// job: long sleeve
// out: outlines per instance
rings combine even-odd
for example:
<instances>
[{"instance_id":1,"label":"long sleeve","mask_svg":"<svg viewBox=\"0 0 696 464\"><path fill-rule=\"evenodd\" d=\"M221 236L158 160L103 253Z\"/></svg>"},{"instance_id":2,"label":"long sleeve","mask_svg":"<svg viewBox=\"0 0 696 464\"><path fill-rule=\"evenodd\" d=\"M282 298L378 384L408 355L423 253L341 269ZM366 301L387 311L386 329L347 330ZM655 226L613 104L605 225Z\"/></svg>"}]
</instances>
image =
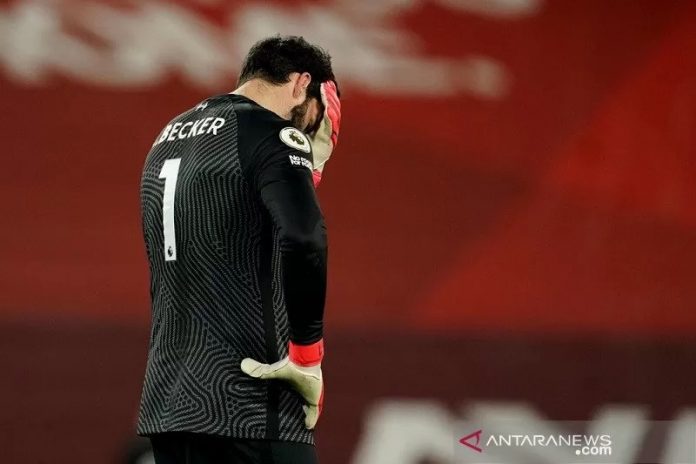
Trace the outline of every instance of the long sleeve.
<instances>
[{"instance_id":1,"label":"long sleeve","mask_svg":"<svg viewBox=\"0 0 696 464\"><path fill-rule=\"evenodd\" d=\"M301 152L281 143L272 143L271 153L264 153L265 162L260 163L256 184L263 202L270 214L279 232L285 301L290 328L290 338L294 343L305 345L314 343L323 337L323 317L326 293L327 271L327 245L326 228L313 185L311 166L311 155Z\"/></svg>"}]
</instances>

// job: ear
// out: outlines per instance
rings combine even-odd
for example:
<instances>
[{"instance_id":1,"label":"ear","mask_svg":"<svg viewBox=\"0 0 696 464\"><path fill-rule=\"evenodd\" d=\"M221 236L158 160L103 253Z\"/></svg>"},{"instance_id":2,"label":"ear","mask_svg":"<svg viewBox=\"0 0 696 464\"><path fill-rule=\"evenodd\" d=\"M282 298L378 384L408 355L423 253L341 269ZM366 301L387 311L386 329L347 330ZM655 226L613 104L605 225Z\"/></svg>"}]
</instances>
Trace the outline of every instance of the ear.
<instances>
[{"instance_id":1,"label":"ear","mask_svg":"<svg viewBox=\"0 0 696 464\"><path fill-rule=\"evenodd\" d=\"M295 80L295 84L293 88L293 98L300 99L304 94L306 97L306 92L309 85L311 81L311 74L305 72L297 75L297 79Z\"/></svg>"}]
</instances>

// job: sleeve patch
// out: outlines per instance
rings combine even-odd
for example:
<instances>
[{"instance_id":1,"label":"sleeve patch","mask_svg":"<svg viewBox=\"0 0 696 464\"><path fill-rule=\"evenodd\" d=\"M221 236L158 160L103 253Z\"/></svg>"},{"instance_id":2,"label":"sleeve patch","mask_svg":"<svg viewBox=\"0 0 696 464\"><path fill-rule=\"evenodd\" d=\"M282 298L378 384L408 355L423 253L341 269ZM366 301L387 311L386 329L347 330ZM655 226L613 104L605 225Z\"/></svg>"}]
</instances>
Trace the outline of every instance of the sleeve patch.
<instances>
[{"instance_id":1,"label":"sleeve patch","mask_svg":"<svg viewBox=\"0 0 696 464\"><path fill-rule=\"evenodd\" d=\"M279 136L281 141L290 147L306 153L311 153L311 148L310 143L306 135L297 129L292 127L285 127L280 131Z\"/></svg>"},{"instance_id":2,"label":"sleeve patch","mask_svg":"<svg viewBox=\"0 0 696 464\"><path fill-rule=\"evenodd\" d=\"M312 162L305 158L301 156L293 155L289 155L289 159L291 164L297 166L302 166L307 168L311 170L313 170L313 166Z\"/></svg>"}]
</instances>

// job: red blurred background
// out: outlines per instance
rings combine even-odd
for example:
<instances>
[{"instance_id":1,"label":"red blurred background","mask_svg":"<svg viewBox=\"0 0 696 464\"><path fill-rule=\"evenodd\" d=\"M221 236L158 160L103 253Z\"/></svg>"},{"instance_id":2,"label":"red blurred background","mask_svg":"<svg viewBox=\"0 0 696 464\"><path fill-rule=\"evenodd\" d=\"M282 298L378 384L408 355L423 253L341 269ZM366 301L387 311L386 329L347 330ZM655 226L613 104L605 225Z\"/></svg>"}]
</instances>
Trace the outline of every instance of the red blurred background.
<instances>
[{"instance_id":1,"label":"red blurred background","mask_svg":"<svg viewBox=\"0 0 696 464\"><path fill-rule=\"evenodd\" d=\"M330 284L327 311L327 407L317 439L321 457L330 463L390 464L365 450L376 426L373 412L388 401L429 401L456 417L461 405L484 400L520 402L556 419L587 418L608 403L647 407L652 416L669 420L695 402L696 289L692 262L696 261L696 165L696 3L686 0L422 0L289 2L25 0L0 2L0 100L4 105L0 208L5 220L0 232L0 368L3 373L0 442L9 462L118 462L131 436L146 352L149 311L147 269L140 230L138 187L143 159L160 128L175 114L209 95L233 90L240 60L254 40L277 33L301 34L331 51L343 93L344 123L340 142L319 190L330 233ZM447 462L435 448L410 454L383 450L396 463ZM398 441L380 444L382 450L398 447Z\"/></svg>"}]
</instances>

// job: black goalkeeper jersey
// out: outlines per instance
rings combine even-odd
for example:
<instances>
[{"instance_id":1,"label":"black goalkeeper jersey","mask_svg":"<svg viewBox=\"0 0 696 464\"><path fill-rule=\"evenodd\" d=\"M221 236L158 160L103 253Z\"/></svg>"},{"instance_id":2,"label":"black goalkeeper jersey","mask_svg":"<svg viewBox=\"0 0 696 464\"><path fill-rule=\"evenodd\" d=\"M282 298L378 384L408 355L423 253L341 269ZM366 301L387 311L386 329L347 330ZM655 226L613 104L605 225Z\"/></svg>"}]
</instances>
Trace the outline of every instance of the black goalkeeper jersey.
<instances>
[{"instance_id":1,"label":"black goalkeeper jersey","mask_svg":"<svg viewBox=\"0 0 696 464\"><path fill-rule=\"evenodd\" d=\"M313 443L313 433L304 427L303 399L284 383L249 378L240 370L240 362L247 356L269 364L286 356L288 340L305 345L321 340L326 283L326 231L312 183L312 157L309 139L285 120L244 97L230 94L210 98L172 120L156 139L145 163L141 184L142 222L151 276L152 326L137 432L142 435L173 431L184 431L253 439L274 439Z\"/></svg>"}]
</instances>

